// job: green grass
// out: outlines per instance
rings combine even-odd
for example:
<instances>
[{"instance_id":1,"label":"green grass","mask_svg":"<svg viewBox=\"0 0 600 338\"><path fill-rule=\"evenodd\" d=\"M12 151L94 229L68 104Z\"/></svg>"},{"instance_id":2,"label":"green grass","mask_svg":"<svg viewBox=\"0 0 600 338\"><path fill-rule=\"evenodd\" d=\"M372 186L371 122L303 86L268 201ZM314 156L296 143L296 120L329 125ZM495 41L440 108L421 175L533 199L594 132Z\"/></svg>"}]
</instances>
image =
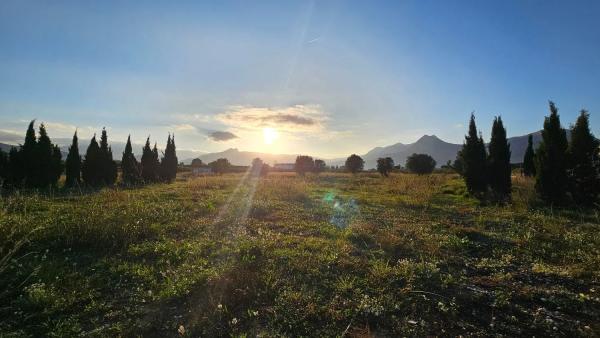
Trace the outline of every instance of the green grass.
<instances>
[{"instance_id":1,"label":"green grass","mask_svg":"<svg viewBox=\"0 0 600 338\"><path fill-rule=\"evenodd\" d=\"M304 177L274 173L265 178L243 180L240 173L217 177L197 178L133 189L106 189L88 194L14 195L2 198L0 206L0 278L0 336L220 336L368 336L477 335L600 336L600 215L595 210L545 208L535 197L531 180L514 178L513 203L506 205L483 205L466 195L463 183L455 174L420 176L404 174L383 178L373 174L326 174Z\"/></svg>"}]
</instances>

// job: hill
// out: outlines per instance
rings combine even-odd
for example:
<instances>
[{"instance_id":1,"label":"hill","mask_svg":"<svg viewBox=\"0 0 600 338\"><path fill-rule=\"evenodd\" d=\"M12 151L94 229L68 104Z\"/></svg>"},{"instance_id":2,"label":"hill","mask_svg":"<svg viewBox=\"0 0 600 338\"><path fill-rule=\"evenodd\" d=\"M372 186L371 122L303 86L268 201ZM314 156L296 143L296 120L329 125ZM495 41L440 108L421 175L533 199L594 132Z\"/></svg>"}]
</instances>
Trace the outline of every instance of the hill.
<instances>
[{"instance_id":1,"label":"hill","mask_svg":"<svg viewBox=\"0 0 600 338\"><path fill-rule=\"evenodd\" d=\"M363 155L359 155L365 160L365 168L375 168L378 157L392 157L396 164L404 165L407 157L414 153L423 153L431 155L436 161L438 167L450 161L454 161L457 153L461 148L463 144L455 144L446 142L433 135L423 135L420 139L413 143L408 144L398 143L388 146L374 148ZM527 146L527 145L528 134L526 135L507 138L511 148L511 163L521 163ZM533 135L534 147L538 145L541 140L541 130L530 134ZM340 158L327 161L331 165L344 165L345 158Z\"/></svg>"}]
</instances>

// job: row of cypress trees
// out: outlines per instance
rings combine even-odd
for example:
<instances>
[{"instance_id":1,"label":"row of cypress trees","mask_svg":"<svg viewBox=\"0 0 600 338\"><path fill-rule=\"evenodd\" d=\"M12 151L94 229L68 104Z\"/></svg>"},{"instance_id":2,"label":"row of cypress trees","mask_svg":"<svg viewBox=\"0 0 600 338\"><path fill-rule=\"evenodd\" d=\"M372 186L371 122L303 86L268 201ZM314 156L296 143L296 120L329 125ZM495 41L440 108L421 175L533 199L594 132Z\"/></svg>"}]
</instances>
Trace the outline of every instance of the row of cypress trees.
<instances>
[{"instance_id":1,"label":"row of cypress trees","mask_svg":"<svg viewBox=\"0 0 600 338\"><path fill-rule=\"evenodd\" d=\"M150 147L150 138L148 137L145 144L140 162L138 162L133 153L130 138L128 138L121 162L123 183L127 185L133 185L145 182L148 183L163 181L170 182L175 179L178 161L176 154L176 149L174 137L169 134L164 154L160 161L156 142L153 148Z\"/></svg>"},{"instance_id":2,"label":"row of cypress trees","mask_svg":"<svg viewBox=\"0 0 600 338\"><path fill-rule=\"evenodd\" d=\"M597 198L600 193L600 162L599 153L600 141L591 133L589 125L589 113L585 110L581 110L576 122L570 129L570 143L567 137L567 131L562 127L558 110L554 103L550 102L550 115L545 118L541 141L538 148L534 151L531 135L528 141L528 147L525 154L523 164L523 174L527 176L534 176L536 180L536 190L545 201L555 204L561 204L567 201L570 197L575 203L589 206L597 202Z\"/></svg>"},{"instance_id":3,"label":"row of cypress trees","mask_svg":"<svg viewBox=\"0 0 600 338\"><path fill-rule=\"evenodd\" d=\"M57 145L53 145L46 131L44 124L40 125L38 136L36 137L34 126L35 121L31 121L27 130L24 144L19 147L12 147L8 155L0 150L0 181L5 188L46 188L52 186L56 186L64 168L66 177L65 186L70 187L78 186L82 184L93 187L112 185L117 181L118 171L117 164L113 159L112 148L108 145L107 129L103 128L99 144L94 134L83 159L79 152L79 143L76 131L74 135L67 156L63 166L61 150ZM130 138L128 138L121 162L122 176L122 184L131 185L161 181L170 182L175 178L178 164L174 137L169 134L165 151L160 161L156 143L151 150L149 137L144 148L141 163L137 161L133 153Z\"/></svg>"},{"instance_id":4,"label":"row of cypress trees","mask_svg":"<svg viewBox=\"0 0 600 338\"><path fill-rule=\"evenodd\" d=\"M62 155L58 146L53 144L48 136L44 123L40 125L37 137L34 126L35 120L32 120L28 127L24 143L20 148L12 147L8 154L0 151L0 179L5 187L12 188L46 188L52 186L56 186L62 172L63 167L62 162Z\"/></svg>"},{"instance_id":5,"label":"row of cypress trees","mask_svg":"<svg viewBox=\"0 0 600 338\"><path fill-rule=\"evenodd\" d=\"M596 203L600 190L600 166L599 151L600 143L591 132L589 126L589 112L582 110L576 122L570 129L571 143L568 142L566 130L561 125L557 107L550 101L550 115L545 118L541 142L534 151L532 135L528 139L528 143L523 162L523 175L536 177L535 189L541 198L549 204L563 204L570 198L578 204L589 205ZM469 192L477 196L482 196L491 191L493 198L504 199L510 198L511 184L510 146L506 137L506 131L499 116L494 119L490 144L487 151L481 134L477 132L474 115L471 115L468 134L462 149L458 155L461 166L460 171L464 178Z\"/></svg>"}]
</instances>

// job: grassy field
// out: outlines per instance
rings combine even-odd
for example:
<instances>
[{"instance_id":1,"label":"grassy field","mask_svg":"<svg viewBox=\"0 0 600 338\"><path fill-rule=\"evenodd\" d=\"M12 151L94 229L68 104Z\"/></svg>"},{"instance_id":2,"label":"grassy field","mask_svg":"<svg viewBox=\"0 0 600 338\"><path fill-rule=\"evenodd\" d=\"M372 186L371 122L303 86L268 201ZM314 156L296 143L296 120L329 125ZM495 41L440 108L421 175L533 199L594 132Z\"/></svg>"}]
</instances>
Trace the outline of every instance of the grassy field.
<instances>
[{"instance_id":1,"label":"grassy field","mask_svg":"<svg viewBox=\"0 0 600 338\"><path fill-rule=\"evenodd\" d=\"M512 205L483 205L467 196L459 176L448 174L420 176L399 173L385 179L373 174L350 175L340 174L300 177L276 173L260 179L237 174L223 176L180 179L171 185L161 184L134 189L107 189L87 194L13 195L0 200L0 239L2 248L0 266L0 336L185 336L371 336L476 335L600 336L600 215L594 210L554 209L541 206L533 194L533 181L514 177Z\"/></svg>"}]
</instances>

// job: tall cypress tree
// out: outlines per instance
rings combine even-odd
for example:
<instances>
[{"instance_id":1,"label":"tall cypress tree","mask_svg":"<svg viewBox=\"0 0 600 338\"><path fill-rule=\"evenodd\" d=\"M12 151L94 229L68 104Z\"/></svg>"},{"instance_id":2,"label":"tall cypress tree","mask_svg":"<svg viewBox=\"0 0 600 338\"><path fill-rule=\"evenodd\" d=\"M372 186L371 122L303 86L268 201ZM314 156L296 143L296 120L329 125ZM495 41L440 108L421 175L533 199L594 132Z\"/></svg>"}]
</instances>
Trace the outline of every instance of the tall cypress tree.
<instances>
[{"instance_id":1,"label":"tall cypress tree","mask_svg":"<svg viewBox=\"0 0 600 338\"><path fill-rule=\"evenodd\" d=\"M164 156L161 162L161 176L162 180L169 182L175 179L176 176L178 159L177 160L176 152L174 136L173 137L169 134L167 142L167 147L166 145Z\"/></svg>"},{"instance_id":2,"label":"tall cypress tree","mask_svg":"<svg viewBox=\"0 0 600 338\"><path fill-rule=\"evenodd\" d=\"M132 147L129 135L127 141L122 157L121 165L122 171L122 182L126 185L138 184L140 180L140 176L139 165L132 151Z\"/></svg>"},{"instance_id":3,"label":"tall cypress tree","mask_svg":"<svg viewBox=\"0 0 600 338\"><path fill-rule=\"evenodd\" d=\"M37 144L34 126L35 120L32 120L29 125L26 134L25 140L20 150L24 182L25 187L29 187L29 188L38 186L40 179L39 161L37 154Z\"/></svg>"},{"instance_id":4,"label":"tall cypress tree","mask_svg":"<svg viewBox=\"0 0 600 338\"><path fill-rule=\"evenodd\" d=\"M536 189L542 199L549 203L559 204L564 202L568 184L566 166L568 144L565 130L561 125L558 110L553 102L549 100L550 116L545 117L544 126L542 133L542 140L538 147L536 157Z\"/></svg>"},{"instance_id":5,"label":"tall cypress tree","mask_svg":"<svg viewBox=\"0 0 600 338\"><path fill-rule=\"evenodd\" d=\"M101 157L100 148L96 140L96 135L94 135L90 142L86 152L85 158L82 164L82 178L85 183L93 187L97 187L103 183L103 179L102 175L100 171L102 162Z\"/></svg>"},{"instance_id":6,"label":"tall cypress tree","mask_svg":"<svg viewBox=\"0 0 600 338\"><path fill-rule=\"evenodd\" d=\"M73 136L72 143L69 150L66 160L66 186L71 187L78 186L81 181L81 157L79 153L77 132L75 132Z\"/></svg>"},{"instance_id":7,"label":"tall cypress tree","mask_svg":"<svg viewBox=\"0 0 600 338\"><path fill-rule=\"evenodd\" d=\"M535 170L535 162L534 164L535 153L533 148L533 144L532 135L529 135L528 140L528 145L526 149L523 161L523 175L528 177L535 176L536 171Z\"/></svg>"},{"instance_id":8,"label":"tall cypress tree","mask_svg":"<svg viewBox=\"0 0 600 338\"><path fill-rule=\"evenodd\" d=\"M507 140L506 133L501 117L495 117L492 128L491 140L489 145L488 168L488 180L490 187L496 198L505 199L509 197L511 193L511 171L510 158L511 154L510 147Z\"/></svg>"},{"instance_id":9,"label":"tall cypress tree","mask_svg":"<svg viewBox=\"0 0 600 338\"><path fill-rule=\"evenodd\" d=\"M107 185L112 185L116 181L117 173L116 163L113 160L112 151L108 144L106 128L103 128L99 147L100 153L100 161L99 165L100 175L102 182Z\"/></svg>"},{"instance_id":10,"label":"tall cypress tree","mask_svg":"<svg viewBox=\"0 0 600 338\"><path fill-rule=\"evenodd\" d=\"M36 149L38 165L38 171L39 175L38 177L36 186L42 188L46 187L53 184L54 173L53 166L53 146L47 134L44 123L42 123L39 128L39 135Z\"/></svg>"},{"instance_id":11,"label":"tall cypress tree","mask_svg":"<svg viewBox=\"0 0 600 338\"><path fill-rule=\"evenodd\" d=\"M106 175L106 181L108 185L112 185L116 182L118 175L118 169L117 164L113 159L112 147L110 146L109 145L107 160L107 164L108 172Z\"/></svg>"},{"instance_id":12,"label":"tall cypress tree","mask_svg":"<svg viewBox=\"0 0 600 338\"><path fill-rule=\"evenodd\" d=\"M8 164L9 166L8 158L8 154L6 153L1 149L0 150L0 188L4 186L4 182L7 180L8 174Z\"/></svg>"},{"instance_id":13,"label":"tall cypress tree","mask_svg":"<svg viewBox=\"0 0 600 338\"><path fill-rule=\"evenodd\" d=\"M479 194L485 192L487 187L486 176L486 154L485 145L481 136L478 134L475 122L475 118L473 114L471 115L468 135L465 136L465 142L462 149L463 169L463 176L469 192L473 194Z\"/></svg>"},{"instance_id":14,"label":"tall cypress tree","mask_svg":"<svg viewBox=\"0 0 600 338\"><path fill-rule=\"evenodd\" d=\"M52 155L51 172L52 176L51 177L51 182L52 186L57 186L57 184L62 174L63 168L62 157L62 153L59 146L54 144L53 149Z\"/></svg>"},{"instance_id":15,"label":"tall cypress tree","mask_svg":"<svg viewBox=\"0 0 600 338\"><path fill-rule=\"evenodd\" d=\"M8 163L7 178L5 182L5 186L12 188L21 188L23 185L25 177L24 167L23 152L16 147L11 147L8 156Z\"/></svg>"},{"instance_id":16,"label":"tall cypress tree","mask_svg":"<svg viewBox=\"0 0 600 338\"><path fill-rule=\"evenodd\" d=\"M593 205L597 200L598 195L600 191L599 165L598 152L600 144L591 132L589 126L589 115L586 110L582 110L575 124L571 129L571 142L568 149L569 163L569 189L573 198L576 203L587 205Z\"/></svg>"},{"instance_id":17,"label":"tall cypress tree","mask_svg":"<svg viewBox=\"0 0 600 338\"><path fill-rule=\"evenodd\" d=\"M160 166L159 153L157 148L157 144L155 141L155 144L152 150L152 157L154 173L154 181L158 181L160 178Z\"/></svg>"},{"instance_id":18,"label":"tall cypress tree","mask_svg":"<svg viewBox=\"0 0 600 338\"><path fill-rule=\"evenodd\" d=\"M143 151L141 159L142 173L142 177L145 183L150 183L156 180L155 172L156 174L156 169L154 165L154 154L150 146L150 142L148 137L145 145Z\"/></svg>"}]
</instances>

